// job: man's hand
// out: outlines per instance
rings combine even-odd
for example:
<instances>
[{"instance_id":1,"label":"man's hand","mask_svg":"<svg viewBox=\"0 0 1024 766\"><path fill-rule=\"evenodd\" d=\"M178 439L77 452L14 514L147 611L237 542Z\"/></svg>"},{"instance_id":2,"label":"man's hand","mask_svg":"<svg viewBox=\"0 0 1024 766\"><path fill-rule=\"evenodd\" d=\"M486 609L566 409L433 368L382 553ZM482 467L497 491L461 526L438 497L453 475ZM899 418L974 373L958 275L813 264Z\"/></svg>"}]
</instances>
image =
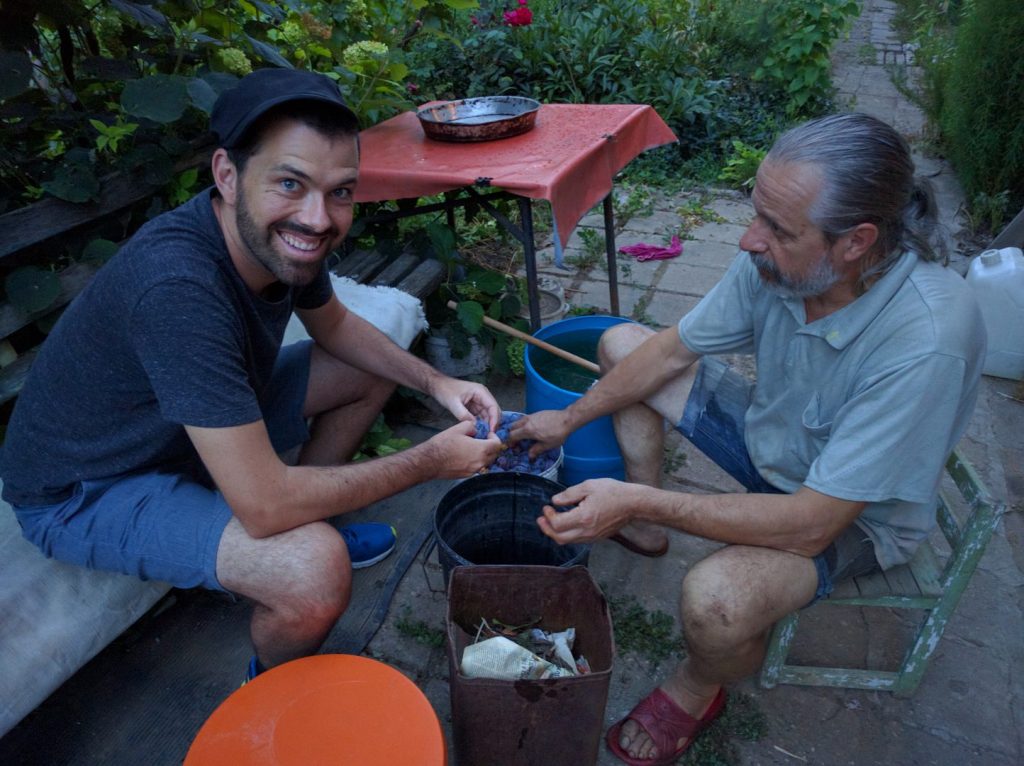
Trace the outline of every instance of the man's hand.
<instances>
[{"instance_id":1,"label":"man's hand","mask_svg":"<svg viewBox=\"0 0 1024 766\"><path fill-rule=\"evenodd\" d=\"M443 406L459 420L473 422L478 418L486 421L492 433L500 424L501 408L487 388L480 384L441 375L433 384L429 393Z\"/></svg>"},{"instance_id":2,"label":"man's hand","mask_svg":"<svg viewBox=\"0 0 1024 766\"><path fill-rule=\"evenodd\" d=\"M474 421L464 420L431 438L427 443L436 450L437 478L463 478L478 472L495 461L503 446L493 431L484 439L474 438L475 426Z\"/></svg>"},{"instance_id":3,"label":"man's hand","mask_svg":"<svg viewBox=\"0 0 1024 766\"><path fill-rule=\"evenodd\" d=\"M525 439L536 440L529 453L531 458L535 458L543 452L562 445L571 433L571 423L566 410L546 410L527 415L513 423L509 430L509 440L512 444Z\"/></svg>"},{"instance_id":4,"label":"man's hand","mask_svg":"<svg viewBox=\"0 0 1024 766\"><path fill-rule=\"evenodd\" d=\"M552 497L552 505L546 505L543 510L544 515L538 518L538 525L545 534L560 544L585 543L610 537L631 521L635 511L644 501L645 487L609 479L593 479L571 487ZM565 511L557 512L553 506L572 507Z\"/></svg>"}]
</instances>

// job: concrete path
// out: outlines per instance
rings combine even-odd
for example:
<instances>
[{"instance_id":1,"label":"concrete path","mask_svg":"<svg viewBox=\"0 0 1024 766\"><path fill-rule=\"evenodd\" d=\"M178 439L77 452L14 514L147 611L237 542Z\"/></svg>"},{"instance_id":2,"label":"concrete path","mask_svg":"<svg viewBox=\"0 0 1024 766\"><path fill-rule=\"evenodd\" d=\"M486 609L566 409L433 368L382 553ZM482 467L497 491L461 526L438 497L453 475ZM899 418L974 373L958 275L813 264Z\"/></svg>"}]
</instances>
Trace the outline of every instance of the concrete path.
<instances>
[{"instance_id":1,"label":"concrete path","mask_svg":"<svg viewBox=\"0 0 1024 766\"><path fill-rule=\"evenodd\" d=\"M994 538L914 697L902 701L887 693L784 686L766 692L749 680L733 686L733 734L725 739L726 762L746 764L951 764L1013 765L1024 762L1024 652L1022 516L1024 505L1024 409L1013 382L986 377L977 409L962 446L995 495L1006 499L1011 510ZM736 254L738 240L753 211L745 195L716 192L706 198L694 193L655 200L649 213L627 221L617 243L662 242L681 230L679 208L706 207L705 221L686 233L683 255L671 260L640 263L619 255L621 312L653 326L671 326L711 288ZM894 4L883 0L867 0L849 39L836 48L835 74L842 102L891 122L918 147L925 126L921 113L891 84L892 65L904 66L913 80L912 54L895 39L889 26ZM443 629L445 603L435 556L412 567L398 591L387 621L370 646L370 653L397 666L420 684L451 731L445 651L417 642L408 626L413 623L435 631ZM674 534L670 555L658 561L637 557L610 543L596 545L589 568L611 601L633 596L645 610L670 615L676 635L678 586L688 567L717 547L713 543ZM900 658L904 639L917 614L852 609L826 622L820 613L808 612L798 654L808 661L867 663L871 667L893 666ZM654 661L650 652L620 653L614 664L605 728L623 715L667 673L674 660ZM673 487L696 492L735 492L736 485L691 447L672 439L665 466ZM542 253L543 272L561 281L573 305L608 309L607 275L599 265L583 271L556 269ZM961 195L948 166L919 154L919 167L938 187L944 219L953 225ZM566 254L570 261L585 252L582 230L602 227L599 214L584 219ZM505 409L523 409L522 386L514 382L496 391ZM765 732L758 741L745 742L735 731L751 724L758 712L764 716ZM686 763L722 763L706 753ZM620 763L602 748L601 766ZM551 726L573 726L569 720L551 722ZM509 710L510 726L518 711Z\"/></svg>"}]
</instances>

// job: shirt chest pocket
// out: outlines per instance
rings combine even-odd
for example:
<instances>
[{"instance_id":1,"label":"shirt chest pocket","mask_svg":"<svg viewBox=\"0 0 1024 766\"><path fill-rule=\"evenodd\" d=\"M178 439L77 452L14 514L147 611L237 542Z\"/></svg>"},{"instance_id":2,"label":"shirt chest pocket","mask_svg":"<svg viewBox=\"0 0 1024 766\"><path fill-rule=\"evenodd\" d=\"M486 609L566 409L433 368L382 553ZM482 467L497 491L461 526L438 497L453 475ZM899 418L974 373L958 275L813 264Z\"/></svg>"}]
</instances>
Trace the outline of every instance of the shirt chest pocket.
<instances>
[{"instance_id":1,"label":"shirt chest pocket","mask_svg":"<svg viewBox=\"0 0 1024 766\"><path fill-rule=\"evenodd\" d=\"M805 473L824 449L829 439L832 429L834 413L830 408L826 407L819 393L815 391L800 415L800 424L790 441L790 450Z\"/></svg>"},{"instance_id":2,"label":"shirt chest pocket","mask_svg":"<svg viewBox=\"0 0 1024 766\"><path fill-rule=\"evenodd\" d=\"M812 438L827 441L832 428L834 412L825 405L819 392L814 392L801 415L801 425L808 436Z\"/></svg>"}]
</instances>

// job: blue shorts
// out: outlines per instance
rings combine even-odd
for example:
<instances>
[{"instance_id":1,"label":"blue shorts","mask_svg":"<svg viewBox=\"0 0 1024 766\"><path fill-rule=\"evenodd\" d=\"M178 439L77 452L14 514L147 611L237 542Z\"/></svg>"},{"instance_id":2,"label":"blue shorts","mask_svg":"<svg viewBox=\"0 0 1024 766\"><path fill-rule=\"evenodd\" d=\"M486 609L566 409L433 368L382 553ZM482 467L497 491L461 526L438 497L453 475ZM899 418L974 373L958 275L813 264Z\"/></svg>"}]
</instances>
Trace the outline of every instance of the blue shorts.
<instances>
[{"instance_id":1,"label":"blue shorts","mask_svg":"<svg viewBox=\"0 0 1024 766\"><path fill-rule=\"evenodd\" d=\"M146 580L161 580L180 588L201 587L224 591L216 576L217 554L222 534L233 513L205 474L194 467L182 465L77 483L69 500L45 506L13 506L26 538L41 549L48 557L94 569L120 572ZM260 407L275 451L284 452L308 440L309 434L303 411L308 385L312 341L305 341L282 348Z\"/></svg>"},{"instance_id":2,"label":"blue shorts","mask_svg":"<svg viewBox=\"0 0 1024 766\"><path fill-rule=\"evenodd\" d=\"M745 415L753 394L753 383L717 358L705 356L701 360L681 419L676 428L703 453L752 493L783 493L762 477L752 462L745 443L744 433ZM829 595L838 581L880 570L871 538L853 523L837 537L824 551L813 558L818 576L818 587L812 602Z\"/></svg>"}]
</instances>

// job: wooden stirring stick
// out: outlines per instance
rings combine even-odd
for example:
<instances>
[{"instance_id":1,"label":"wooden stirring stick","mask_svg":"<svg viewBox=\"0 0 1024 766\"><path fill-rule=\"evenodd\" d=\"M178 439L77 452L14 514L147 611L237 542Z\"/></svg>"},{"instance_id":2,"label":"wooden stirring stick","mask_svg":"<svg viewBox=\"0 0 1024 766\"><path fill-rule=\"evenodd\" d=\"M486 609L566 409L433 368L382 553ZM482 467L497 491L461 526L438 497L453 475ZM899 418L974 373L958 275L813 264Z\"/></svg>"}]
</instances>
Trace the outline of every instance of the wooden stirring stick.
<instances>
[{"instance_id":1,"label":"wooden stirring stick","mask_svg":"<svg viewBox=\"0 0 1024 766\"><path fill-rule=\"evenodd\" d=\"M483 319L484 324L546 351L561 358L574 363L600 376L600 367L594 363L570 352L545 342L485 315ZM457 303L449 300L446 305L453 310L457 309Z\"/></svg>"}]
</instances>

